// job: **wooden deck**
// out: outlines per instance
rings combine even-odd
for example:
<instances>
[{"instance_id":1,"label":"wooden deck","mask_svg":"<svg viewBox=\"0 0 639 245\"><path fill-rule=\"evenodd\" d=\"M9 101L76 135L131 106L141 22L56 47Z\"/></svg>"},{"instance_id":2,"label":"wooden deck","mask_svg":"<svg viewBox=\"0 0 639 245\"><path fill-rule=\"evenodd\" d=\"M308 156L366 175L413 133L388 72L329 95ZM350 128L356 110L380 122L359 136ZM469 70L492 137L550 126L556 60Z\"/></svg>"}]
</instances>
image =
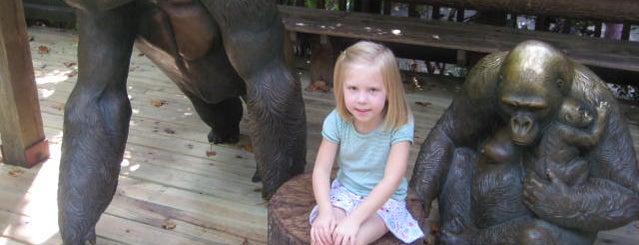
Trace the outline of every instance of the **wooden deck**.
<instances>
[{"instance_id":1,"label":"wooden deck","mask_svg":"<svg viewBox=\"0 0 639 245\"><path fill-rule=\"evenodd\" d=\"M242 141L236 145L211 145L205 140L209 129L199 119L185 96L180 93L175 85L137 51L133 53L128 88L133 110L129 138L122 167L119 187L113 201L97 224L98 244L265 244L267 231L266 203L261 197L260 184L249 182L254 170L254 155L246 149L246 121L242 123ZM76 63L77 35L48 29L30 28L28 34L32 37L31 48L45 130L52 156L48 161L31 169L24 169L0 163L0 244L61 244L57 223L57 211L56 196L64 104L76 81ZM441 82L442 78L422 78L421 90L408 88L416 118L416 143L412 147L411 168L420 146L430 129L450 102L457 83L452 81ZM323 118L333 107L332 93L304 92L308 123L308 170L312 165L320 139L320 129ZM639 244L639 230L636 222L613 231L600 232L598 244ZM631 124L635 147L639 144L639 126ZM306 72L302 67L299 71L304 79Z\"/></svg>"}]
</instances>

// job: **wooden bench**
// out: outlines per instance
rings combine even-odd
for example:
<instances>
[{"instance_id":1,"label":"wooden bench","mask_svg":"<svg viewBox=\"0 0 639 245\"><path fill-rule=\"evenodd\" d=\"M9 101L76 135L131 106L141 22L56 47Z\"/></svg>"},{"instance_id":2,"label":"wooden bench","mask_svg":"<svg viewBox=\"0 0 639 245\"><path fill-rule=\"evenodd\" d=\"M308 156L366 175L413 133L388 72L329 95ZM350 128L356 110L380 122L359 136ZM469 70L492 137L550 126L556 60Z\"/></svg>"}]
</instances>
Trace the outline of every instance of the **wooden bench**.
<instances>
[{"instance_id":1,"label":"wooden bench","mask_svg":"<svg viewBox=\"0 0 639 245\"><path fill-rule=\"evenodd\" d=\"M631 72L639 74L639 42L586 37L557 33L524 30L508 27L458 22L451 22L357 12L331 11L283 5L278 5L286 29L294 33L306 33L337 38L364 39L382 42L393 45L408 45L412 47L408 53L413 53L414 47L426 48L434 48L452 51L456 54L457 65L468 64L466 53L484 54L508 50L524 40L535 39L547 42L561 50L574 60L591 67ZM598 10L588 7L571 11L566 9L550 10L553 6L562 7L567 0L550 1L543 0L534 2L532 7L520 4L516 6L524 14L539 14L550 15L561 14L568 17L583 18L590 16L599 20L608 20L629 23L636 23L639 17L625 10L639 10L639 5L625 0L594 1L584 0L574 1L586 4L591 2L596 6L603 6ZM486 10L516 11L513 7L496 4L500 1L483 1L458 0L447 2L454 7L474 7ZM403 0L402 2L443 4L448 1L428 0ZM606 2L610 4L624 4L613 8L597 2ZM402 58L405 55L395 53Z\"/></svg>"},{"instance_id":2,"label":"wooden bench","mask_svg":"<svg viewBox=\"0 0 639 245\"><path fill-rule=\"evenodd\" d=\"M310 244L310 229L309 218L310 212L315 204L311 181L312 177L311 173L306 173L301 175L297 176L283 184L274 195L269 202L268 211L268 244L286 244L295 245ZM425 219L421 203L415 194L410 192L406 202L409 210L417 221L424 221ZM373 243L379 245L404 244L389 233L388 233L375 243ZM423 240L417 240L412 244L423 244Z\"/></svg>"}]
</instances>

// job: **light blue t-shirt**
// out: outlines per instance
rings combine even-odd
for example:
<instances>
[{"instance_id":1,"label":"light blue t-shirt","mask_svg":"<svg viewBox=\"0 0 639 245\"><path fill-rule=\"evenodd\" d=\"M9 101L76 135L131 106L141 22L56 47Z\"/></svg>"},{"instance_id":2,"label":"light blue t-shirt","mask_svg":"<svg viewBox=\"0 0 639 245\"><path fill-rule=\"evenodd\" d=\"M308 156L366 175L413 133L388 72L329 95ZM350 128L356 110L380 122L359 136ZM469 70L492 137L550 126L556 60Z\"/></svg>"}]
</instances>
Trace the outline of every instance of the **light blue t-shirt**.
<instances>
[{"instance_id":1,"label":"light blue t-shirt","mask_svg":"<svg viewBox=\"0 0 639 245\"><path fill-rule=\"evenodd\" d=\"M403 141L407 141L413 144L414 124L412 120L398 129L388 131L383 130L381 126L370 133L364 134L358 133L352 123L341 118L336 110L333 110L326 118L323 123L322 134L325 139L331 142L339 145L339 149L337 161L340 168L337 174L337 178L347 189L356 194L362 196L368 196L374 187L382 180L390 151L392 145ZM407 179L404 177L398 189L391 197L396 200L404 201L407 194Z\"/></svg>"}]
</instances>

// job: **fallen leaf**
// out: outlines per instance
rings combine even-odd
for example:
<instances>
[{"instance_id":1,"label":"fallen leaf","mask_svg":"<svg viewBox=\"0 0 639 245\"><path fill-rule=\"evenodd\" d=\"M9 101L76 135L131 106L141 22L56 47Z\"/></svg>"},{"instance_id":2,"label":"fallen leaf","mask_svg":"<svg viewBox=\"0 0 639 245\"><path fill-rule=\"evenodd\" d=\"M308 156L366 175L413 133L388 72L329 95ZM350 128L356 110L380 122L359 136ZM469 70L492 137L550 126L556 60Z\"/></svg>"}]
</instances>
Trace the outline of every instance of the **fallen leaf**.
<instances>
[{"instance_id":1,"label":"fallen leaf","mask_svg":"<svg viewBox=\"0 0 639 245\"><path fill-rule=\"evenodd\" d=\"M141 52L137 55L140 56L145 56L145 54Z\"/></svg>"},{"instance_id":2,"label":"fallen leaf","mask_svg":"<svg viewBox=\"0 0 639 245\"><path fill-rule=\"evenodd\" d=\"M236 155L237 160L238 159L242 159L243 157L240 155Z\"/></svg>"},{"instance_id":3,"label":"fallen leaf","mask_svg":"<svg viewBox=\"0 0 639 245\"><path fill-rule=\"evenodd\" d=\"M25 171L19 168L16 168L12 169L9 173L10 176L17 177L23 174Z\"/></svg>"},{"instance_id":4,"label":"fallen leaf","mask_svg":"<svg viewBox=\"0 0 639 245\"><path fill-rule=\"evenodd\" d=\"M315 91L328 92L330 91L330 87L328 85L325 81L316 81L312 83L304 90L309 91Z\"/></svg>"},{"instance_id":5,"label":"fallen leaf","mask_svg":"<svg viewBox=\"0 0 639 245\"><path fill-rule=\"evenodd\" d=\"M252 191L256 192L262 192L262 189L261 188L257 188Z\"/></svg>"},{"instance_id":6,"label":"fallen leaf","mask_svg":"<svg viewBox=\"0 0 639 245\"><path fill-rule=\"evenodd\" d=\"M74 62L65 62L63 63L65 67L69 68L76 65L76 63Z\"/></svg>"},{"instance_id":7,"label":"fallen leaf","mask_svg":"<svg viewBox=\"0 0 639 245\"><path fill-rule=\"evenodd\" d=\"M77 75L78 73L78 71L76 70L72 70L68 72L65 74L65 75L69 77L73 77Z\"/></svg>"},{"instance_id":8,"label":"fallen leaf","mask_svg":"<svg viewBox=\"0 0 639 245\"><path fill-rule=\"evenodd\" d=\"M36 39L32 36L29 36L28 40L30 41L30 42L35 40Z\"/></svg>"},{"instance_id":9,"label":"fallen leaf","mask_svg":"<svg viewBox=\"0 0 639 245\"><path fill-rule=\"evenodd\" d=\"M47 54L51 51L50 50L47 46L42 45L38 47L38 53L41 54Z\"/></svg>"},{"instance_id":10,"label":"fallen leaf","mask_svg":"<svg viewBox=\"0 0 639 245\"><path fill-rule=\"evenodd\" d=\"M160 107L169 103L165 100L151 100L150 103L151 105L156 107Z\"/></svg>"},{"instance_id":11,"label":"fallen leaf","mask_svg":"<svg viewBox=\"0 0 639 245\"><path fill-rule=\"evenodd\" d=\"M162 224L162 228L167 230L171 230L176 228L176 224L169 220L164 220Z\"/></svg>"},{"instance_id":12,"label":"fallen leaf","mask_svg":"<svg viewBox=\"0 0 639 245\"><path fill-rule=\"evenodd\" d=\"M249 138L247 143L244 147L244 149L248 152L252 152L250 153L254 152L254 151L251 139Z\"/></svg>"},{"instance_id":13,"label":"fallen leaf","mask_svg":"<svg viewBox=\"0 0 639 245\"><path fill-rule=\"evenodd\" d=\"M246 238L244 238L244 240L242 244L243 245L249 245L248 239Z\"/></svg>"},{"instance_id":14,"label":"fallen leaf","mask_svg":"<svg viewBox=\"0 0 639 245\"><path fill-rule=\"evenodd\" d=\"M189 149L193 149L194 146L191 144L187 144L187 148Z\"/></svg>"},{"instance_id":15,"label":"fallen leaf","mask_svg":"<svg viewBox=\"0 0 639 245\"><path fill-rule=\"evenodd\" d=\"M51 107L60 111L64 109L65 104L63 103L59 103L59 104L51 106Z\"/></svg>"},{"instance_id":16,"label":"fallen leaf","mask_svg":"<svg viewBox=\"0 0 639 245\"><path fill-rule=\"evenodd\" d=\"M431 223L430 226L430 231L433 232L439 232L441 228L441 225L437 223Z\"/></svg>"},{"instance_id":17,"label":"fallen leaf","mask_svg":"<svg viewBox=\"0 0 639 245\"><path fill-rule=\"evenodd\" d=\"M419 101L414 103L417 105L424 106L428 106L433 104L429 102L423 102Z\"/></svg>"},{"instance_id":18,"label":"fallen leaf","mask_svg":"<svg viewBox=\"0 0 639 245\"><path fill-rule=\"evenodd\" d=\"M166 133L171 134L175 134L175 131L169 128L165 128L164 131Z\"/></svg>"},{"instance_id":19,"label":"fallen leaf","mask_svg":"<svg viewBox=\"0 0 639 245\"><path fill-rule=\"evenodd\" d=\"M134 66L130 66L129 71L131 72L136 70L140 67Z\"/></svg>"},{"instance_id":20,"label":"fallen leaf","mask_svg":"<svg viewBox=\"0 0 639 245\"><path fill-rule=\"evenodd\" d=\"M216 156L217 153L214 151L209 150L209 151L206 152L206 155L207 157Z\"/></svg>"}]
</instances>

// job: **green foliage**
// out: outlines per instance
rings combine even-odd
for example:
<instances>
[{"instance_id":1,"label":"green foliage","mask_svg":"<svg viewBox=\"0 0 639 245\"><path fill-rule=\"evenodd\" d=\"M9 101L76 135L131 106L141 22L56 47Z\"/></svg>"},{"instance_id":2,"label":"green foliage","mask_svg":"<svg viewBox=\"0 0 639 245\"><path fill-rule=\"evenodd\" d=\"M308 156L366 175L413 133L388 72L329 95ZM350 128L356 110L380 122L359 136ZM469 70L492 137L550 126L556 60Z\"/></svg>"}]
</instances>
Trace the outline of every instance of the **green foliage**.
<instances>
[{"instance_id":1,"label":"green foliage","mask_svg":"<svg viewBox=\"0 0 639 245\"><path fill-rule=\"evenodd\" d=\"M317 7L317 3L315 1L311 0L305 0L305 6L309 8L315 8Z\"/></svg>"}]
</instances>

